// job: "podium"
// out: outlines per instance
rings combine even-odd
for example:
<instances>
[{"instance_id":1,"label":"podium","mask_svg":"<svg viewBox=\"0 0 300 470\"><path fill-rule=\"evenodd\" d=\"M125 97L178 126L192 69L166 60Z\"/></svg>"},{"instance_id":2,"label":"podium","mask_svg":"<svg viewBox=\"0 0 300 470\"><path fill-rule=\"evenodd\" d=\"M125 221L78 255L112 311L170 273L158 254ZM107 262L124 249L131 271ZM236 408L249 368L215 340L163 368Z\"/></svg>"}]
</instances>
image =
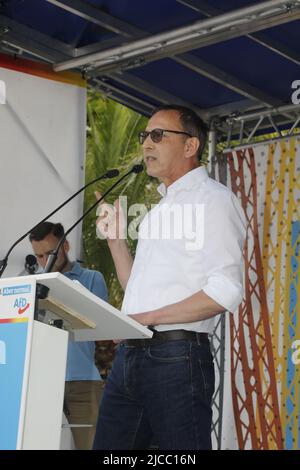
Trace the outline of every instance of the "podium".
<instances>
[{"instance_id":1,"label":"podium","mask_svg":"<svg viewBox=\"0 0 300 470\"><path fill-rule=\"evenodd\" d=\"M151 331L93 294L80 284L72 281L58 272L13 278L0 279L0 450L23 449L59 449L61 436L68 338L75 341L89 341L114 339L149 338L153 335ZM64 330L36 320L37 308L49 311L53 319L63 320ZM37 300L36 295L38 285L46 286L49 290L46 299Z\"/></svg>"}]
</instances>

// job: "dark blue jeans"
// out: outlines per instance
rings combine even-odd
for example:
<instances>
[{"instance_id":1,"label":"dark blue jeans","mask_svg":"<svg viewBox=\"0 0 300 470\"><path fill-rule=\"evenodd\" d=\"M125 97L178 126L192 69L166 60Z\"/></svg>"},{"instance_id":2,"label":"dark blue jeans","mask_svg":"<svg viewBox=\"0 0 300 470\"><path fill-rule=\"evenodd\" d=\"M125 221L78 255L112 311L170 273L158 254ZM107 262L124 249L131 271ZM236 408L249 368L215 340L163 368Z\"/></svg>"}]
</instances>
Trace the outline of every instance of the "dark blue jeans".
<instances>
[{"instance_id":1,"label":"dark blue jeans","mask_svg":"<svg viewBox=\"0 0 300 470\"><path fill-rule=\"evenodd\" d=\"M211 426L212 414L211 403L214 390L214 367L208 339L199 343L183 340L176 341L157 342L143 348L120 344L113 365L111 373L108 378L100 407L94 445L94 449L109 450L121 450L148 449L152 442L161 450L182 449L211 449Z\"/></svg>"}]
</instances>

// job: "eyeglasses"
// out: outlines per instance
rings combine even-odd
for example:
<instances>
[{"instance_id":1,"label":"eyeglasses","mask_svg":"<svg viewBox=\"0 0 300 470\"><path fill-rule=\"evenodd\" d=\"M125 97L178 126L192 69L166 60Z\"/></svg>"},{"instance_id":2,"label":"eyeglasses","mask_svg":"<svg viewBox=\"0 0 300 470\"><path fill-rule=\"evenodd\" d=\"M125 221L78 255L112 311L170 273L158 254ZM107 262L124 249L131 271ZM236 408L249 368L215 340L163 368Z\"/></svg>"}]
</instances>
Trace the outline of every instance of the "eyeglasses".
<instances>
[{"instance_id":1,"label":"eyeglasses","mask_svg":"<svg viewBox=\"0 0 300 470\"><path fill-rule=\"evenodd\" d=\"M156 128L151 131L143 131L138 134L139 142L142 145L150 134L151 139L154 143L158 143L161 142L165 132L168 132L178 134L183 134L192 137L192 135L186 132L182 131L171 130L165 129Z\"/></svg>"}]
</instances>

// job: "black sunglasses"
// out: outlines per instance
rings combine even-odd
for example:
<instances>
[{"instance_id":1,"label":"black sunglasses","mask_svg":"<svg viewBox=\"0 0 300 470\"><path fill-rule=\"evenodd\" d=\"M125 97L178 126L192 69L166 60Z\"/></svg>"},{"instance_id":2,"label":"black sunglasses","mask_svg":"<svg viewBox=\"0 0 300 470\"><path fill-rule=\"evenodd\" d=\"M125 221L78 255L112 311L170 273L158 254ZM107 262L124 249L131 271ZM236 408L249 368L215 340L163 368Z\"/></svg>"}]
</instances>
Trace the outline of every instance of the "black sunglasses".
<instances>
[{"instance_id":1,"label":"black sunglasses","mask_svg":"<svg viewBox=\"0 0 300 470\"><path fill-rule=\"evenodd\" d=\"M182 131L171 130L165 129L156 128L151 131L143 131L138 134L139 142L142 145L150 134L151 140L155 143L159 143L162 139L165 132L168 132L178 134L183 134L192 137L192 135L186 132Z\"/></svg>"}]
</instances>

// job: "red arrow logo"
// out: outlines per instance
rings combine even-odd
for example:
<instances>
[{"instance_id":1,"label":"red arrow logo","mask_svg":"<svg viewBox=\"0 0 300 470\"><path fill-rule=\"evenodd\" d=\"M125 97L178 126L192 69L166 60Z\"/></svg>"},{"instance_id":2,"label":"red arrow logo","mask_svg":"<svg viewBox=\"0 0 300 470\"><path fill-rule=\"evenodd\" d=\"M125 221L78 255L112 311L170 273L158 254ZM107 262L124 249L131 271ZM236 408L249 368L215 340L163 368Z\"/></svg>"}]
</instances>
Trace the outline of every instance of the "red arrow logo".
<instances>
[{"instance_id":1,"label":"red arrow logo","mask_svg":"<svg viewBox=\"0 0 300 470\"><path fill-rule=\"evenodd\" d=\"M20 314L22 314L29 308L30 304L31 303L27 303L27 305L23 308L19 308L18 310L18 314L22 315Z\"/></svg>"}]
</instances>

